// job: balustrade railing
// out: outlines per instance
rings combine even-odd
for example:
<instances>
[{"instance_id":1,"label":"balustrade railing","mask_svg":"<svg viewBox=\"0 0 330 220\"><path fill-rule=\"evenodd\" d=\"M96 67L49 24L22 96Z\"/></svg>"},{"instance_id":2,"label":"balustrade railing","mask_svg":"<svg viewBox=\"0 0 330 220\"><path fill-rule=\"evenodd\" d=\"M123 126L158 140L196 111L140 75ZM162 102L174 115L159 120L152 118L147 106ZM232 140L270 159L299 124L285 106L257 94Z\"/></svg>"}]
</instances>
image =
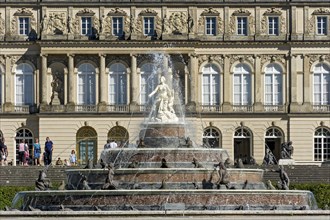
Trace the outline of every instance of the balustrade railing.
<instances>
[{"instance_id":1,"label":"balustrade railing","mask_svg":"<svg viewBox=\"0 0 330 220\"><path fill-rule=\"evenodd\" d=\"M34 113L38 112L38 110L37 106L33 105L34 106L24 105L15 105L14 108L14 113Z\"/></svg>"},{"instance_id":2,"label":"balustrade railing","mask_svg":"<svg viewBox=\"0 0 330 220\"><path fill-rule=\"evenodd\" d=\"M201 108L202 112L221 112L221 106L219 105L201 105Z\"/></svg>"},{"instance_id":3,"label":"balustrade railing","mask_svg":"<svg viewBox=\"0 0 330 220\"><path fill-rule=\"evenodd\" d=\"M330 105L313 105L313 111L316 112L330 112Z\"/></svg>"},{"instance_id":4,"label":"balustrade railing","mask_svg":"<svg viewBox=\"0 0 330 220\"><path fill-rule=\"evenodd\" d=\"M129 112L129 105L108 105L107 107L107 111L110 112Z\"/></svg>"},{"instance_id":5,"label":"balustrade railing","mask_svg":"<svg viewBox=\"0 0 330 220\"><path fill-rule=\"evenodd\" d=\"M285 105L264 105L264 111L269 112L285 112Z\"/></svg>"},{"instance_id":6,"label":"balustrade railing","mask_svg":"<svg viewBox=\"0 0 330 220\"><path fill-rule=\"evenodd\" d=\"M236 112L253 112L253 106L251 105L233 105L233 111Z\"/></svg>"},{"instance_id":7,"label":"balustrade railing","mask_svg":"<svg viewBox=\"0 0 330 220\"><path fill-rule=\"evenodd\" d=\"M76 105L75 107L75 111L78 112L97 112L97 105Z\"/></svg>"}]
</instances>

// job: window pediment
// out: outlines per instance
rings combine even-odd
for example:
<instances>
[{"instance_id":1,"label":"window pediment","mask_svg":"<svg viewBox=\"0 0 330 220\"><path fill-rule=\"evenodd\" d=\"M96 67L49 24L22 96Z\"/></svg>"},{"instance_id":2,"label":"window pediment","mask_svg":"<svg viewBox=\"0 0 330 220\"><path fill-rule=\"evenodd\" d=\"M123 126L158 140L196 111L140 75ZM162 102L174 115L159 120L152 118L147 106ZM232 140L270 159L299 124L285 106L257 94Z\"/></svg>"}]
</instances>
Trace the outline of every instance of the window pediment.
<instances>
[{"instance_id":1,"label":"window pediment","mask_svg":"<svg viewBox=\"0 0 330 220\"><path fill-rule=\"evenodd\" d=\"M282 15L282 13L279 9L273 8L269 8L271 9L267 9L267 10L264 14L264 16L278 16Z\"/></svg>"},{"instance_id":2,"label":"window pediment","mask_svg":"<svg viewBox=\"0 0 330 220\"><path fill-rule=\"evenodd\" d=\"M324 8L320 8L316 10L311 14L314 15L330 15L330 10Z\"/></svg>"},{"instance_id":3,"label":"window pediment","mask_svg":"<svg viewBox=\"0 0 330 220\"><path fill-rule=\"evenodd\" d=\"M139 15L140 16L156 16L158 13L157 12L153 10L148 8L149 9L146 9L140 12Z\"/></svg>"},{"instance_id":4,"label":"window pediment","mask_svg":"<svg viewBox=\"0 0 330 220\"><path fill-rule=\"evenodd\" d=\"M241 8L241 9L234 11L232 15L235 16L250 16L251 14L248 10Z\"/></svg>"},{"instance_id":5,"label":"window pediment","mask_svg":"<svg viewBox=\"0 0 330 220\"><path fill-rule=\"evenodd\" d=\"M220 13L216 10L212 8L207 8L209 9L205 9L201 14L201 16L218 16Z\"/></svg>"},{"instance_id":6,"label":"window pediment","mask_svg":"<svg viewBox=\"0 0 330 220\"><path fill-rule=\"evenodd\" d=\"M111 9L109 13L108 12L107 16L127 16L127 13L124 11L118 8L114 8L116 9Z\"/></svg>"},{"instance_id":7,"label":"window pediment","mask_svg":"<svg viewBox=\"0 0 330 220\"><path fill-rule=\"evenodd\" d=\"M32 16L33 14L31 10L24 8L18 10L16 10L18 11L14 13L14 16Z\"/></svg>"},{"instance_id":8,"label":"window pediment","mask_svg":"<svg viewBox=\"0 0 330 220\"><path fill-rule=\"evenodd\" d=\"M79 12L75 15L80 16L94 16L95 14L95 12L94 12L90 9L85 8L85 9L78 11Z\"/></svg>"}]
</instances>

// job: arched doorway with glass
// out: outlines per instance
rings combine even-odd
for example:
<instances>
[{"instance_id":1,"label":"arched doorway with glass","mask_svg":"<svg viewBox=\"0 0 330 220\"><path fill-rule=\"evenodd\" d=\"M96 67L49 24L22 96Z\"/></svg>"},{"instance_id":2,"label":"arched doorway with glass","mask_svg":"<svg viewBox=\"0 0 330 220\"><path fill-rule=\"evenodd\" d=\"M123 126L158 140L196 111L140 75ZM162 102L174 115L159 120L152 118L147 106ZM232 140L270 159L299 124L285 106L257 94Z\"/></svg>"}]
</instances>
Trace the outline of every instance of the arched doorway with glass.
<instances>
[{"instance_id":1,"label":"arched doorway with glass","mask_svg":"<svg viewBox=\"0 0 330 220\"><path fill-rule=\"evenodd\" d=\"M221 132L216 128L211 126L206 128L205 127L203 134L203 146L205 143L205 145L210 147L213 148L221 148Z\"/></svg>"},{"instance_id":2,"label":"arched doorway with glass","mask_svg":"<svg viewBox=\"0 0 330 220\"><path fill-rule=\"evenodd\" d=\"M265 135L265 154L268 147L275 157L278 162L281 157L281 143L285 142L284 141L284 136L282 131L278 128L274 127L271 127L267 129Z\"/></svg>"},{"instance_id":3,"label":"arched doorway with glass","mask_svg":"<svg viewBox=\"0 0 330 220\"><path fill-rule=\"evenodd\" d=\"M78 158L78 163L82 165L84 165L88 163L88 161L92 160L95 165L97 162L97 132L92 127L86 126L81 128L77 131L76 137L77 145L78 146L76 146Z\"/></svg>"},{"instance_id":4,"label":"arched doorway with glass","mask_svg":"<svg viewBox=\"0 0 330 220\"><path fill-rule=\"evenodd\" d=\"M319 161L321 162L330 161L330 129L325 127L320 127L315 130L314 137L314 161Z\"/></svg>"},{"instance_id":5,"label":"arched doorway with glass","mask_svg":"<svg viewBox=\"0 0 330 220\"><path fill-rule=\"evenodd\" d=\"M123 127L118 125L118 122L117 125L110 129L110 131L108 133L108 140L113 140L117 143L118 147L124 147L128 144L129 138L128 130Z\"/></svg>"},{"instance_id":6,"label":"arched doorway with glass","mask_svg":"<svg viewBox=\"0 0 330 220\"><path fill-rule=\"evenodd\" d=\"M253 157L252 138L252 133L248 128L241 126L235 130L234 137L234 160L242 159L243 163L246 164L250 164L250 162Z\"/></svg>"},{"instance_id":7,"label":"arched doorway with glass","mask_svg":"<svg viewBox=\"0 0 330 220\"><path fill-rule=\"evenodd\" d=\"M26 142L29 148L29 158L32 160L28 161L29 164L32 163L33 152L33 143L34 141L33 134L29 129L25 128L19 128L16 132L16 138L15 136L16 146L16 157L15 155L16 161L16 165L19 164L19 143L20 143L22 139L25 144Z\"/></svg>"}]
</instances>

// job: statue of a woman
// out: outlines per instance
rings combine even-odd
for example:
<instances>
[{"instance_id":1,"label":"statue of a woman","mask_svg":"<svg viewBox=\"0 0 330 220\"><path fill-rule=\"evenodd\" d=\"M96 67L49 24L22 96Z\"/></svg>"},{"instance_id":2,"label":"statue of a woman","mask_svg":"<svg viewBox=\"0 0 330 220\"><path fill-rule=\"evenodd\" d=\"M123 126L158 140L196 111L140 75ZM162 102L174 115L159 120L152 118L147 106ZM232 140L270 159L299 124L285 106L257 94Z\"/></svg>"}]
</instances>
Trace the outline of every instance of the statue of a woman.
<instances>
[{"instance_id":1,"label":"statue of a woman","mask_svg":"<svg viewBox=\"0 0 330 220\"><path fill-rule=\"evenodd\" d=\"M178 119L175 114L175 112L173 108L174 95L174 91L170 89L168 85L165 82L166 80L164 76L161 76L160 81L160 82L154 90L154 91L149 94L150 99L153 95L157 94L157 96L155 102L155 116L157 117L153 118L157 121L167 122L168 121L177 121Z\"/></svg>"}]
</instances>

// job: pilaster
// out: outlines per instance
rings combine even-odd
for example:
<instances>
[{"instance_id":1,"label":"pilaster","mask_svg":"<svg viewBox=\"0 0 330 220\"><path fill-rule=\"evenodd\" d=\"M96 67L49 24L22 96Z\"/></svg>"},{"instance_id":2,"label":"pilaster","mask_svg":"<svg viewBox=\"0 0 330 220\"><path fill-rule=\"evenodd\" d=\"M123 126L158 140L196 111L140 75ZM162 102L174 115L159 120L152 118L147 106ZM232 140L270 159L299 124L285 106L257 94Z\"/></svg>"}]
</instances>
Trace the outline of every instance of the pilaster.
<instances>
[{"instance_id":1,"label":"pilaster","mask_svg":"<svg viewBox=\"0 0 330 220\"><path fill-rule=\"evenodd\" d=\"M190 74L190 81L188 81L188 86L189 88L187 96L188 97L188 101L187 106L186 108L188 112L195 112L196 110L196 95L197 91L196 84L196 78L198 74L198 63L197 54L193 53L194 54L190 54L189 64Z\"/></svg>"},{"instance_id":2,"label":"pilaster","mask_svg":"<svg viewBox=\"0 0 330 220\"><path fill-rule=\"evenodd\" d=\"M47 69L47 55L45 54L41 54L41 83L42 81L41 90L41 103L39 103L43 106L48 104L47 101L48 94L47 93L47 89L48 81L47 76L48 78Z\"/></svg>"},{"instance_id":3,"label":"pilaster","mask_svg":"<svg viewBox=\"0 0 330 220\"><path fill-rule=\"evenodd\" d=\"M255 79L254 88L254 111L257 112L263 112L262 95L263 94L262 92L261 73L261 61L260 56L255 56L255 68L254 70L255 74L254 81Z\"/></svg>"},{"instance_id":4,"label":"pilaster","mask_svg":"<svg viewBox=\"0 0 330 220\"><path fill-rule=\"evenodd\" d=\"M75 55L71 54L66 55L68 56L68 75L69 92L68 95L68 105L75 105L75 86L74 68L74 56Z\"/></svg>"},{"instance_id":5,"label":"pilaster","mask_svg":"<svg viewBox=\"0 0 330 220\"><path fill-rule=\"evenodd\" d=\"M130 105L130 111L135 112L135 111L139 111L138 107L139 93L138 77L137 72L137 55L135 54L131 54L131 78L130 83L131 91L130 98L131 96Z\"/></svg>"},{"instance_id":6,"label":"pilaster","mask_svg":"<svg viewBox=\"0 0 330 220\"><path fill-rule=\"evenodd\" d=\"M223 112L232 112L232 106L231 101L230 101L232 96L231 93L231 79L230 64L230 60L228 55L225 55L224 58L224 73L223 88L224 86L223 93L224 91L223 98L224 102L223 103L223 109L222 107Z\"/></svg>"}]
</instances>

